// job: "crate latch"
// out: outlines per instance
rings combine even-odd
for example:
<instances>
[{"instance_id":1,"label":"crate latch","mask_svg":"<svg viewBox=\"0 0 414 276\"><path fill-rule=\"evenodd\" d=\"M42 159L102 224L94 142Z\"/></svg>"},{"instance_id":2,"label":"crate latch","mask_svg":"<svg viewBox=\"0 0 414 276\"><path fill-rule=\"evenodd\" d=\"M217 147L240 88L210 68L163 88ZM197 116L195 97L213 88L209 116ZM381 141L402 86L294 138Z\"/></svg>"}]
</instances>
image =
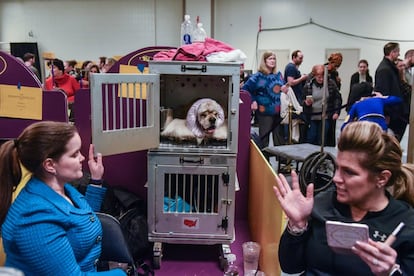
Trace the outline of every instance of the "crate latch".
<instances>
[{"instance_id":1,"label":"crate latch","mask_svg":"<svg viewBox=\"0 0 414 276\"><path fill-rule=\"evenodd\" d=\"M207 66L205 65L201 65L201 67L193 66L188 66L184 64L182 65L181 66L181 70L182 72L186 72L187 70L190 71L200 71L204 73L208 72L207 71Z\"/></svg>"},{"instance_id":2,"label":"crate latch","mask_svg":"<svg viewBox=\"0 0 414 276\"><path fill-rule=\"evenodd\" d=\"M229 173L223 173L222 176L223 182L225 186L228 186L229 184L230 177Z\"/></svg>"},{"instance_id":3,"label":"crate latch","mask_svg":"<svg viewBox=\"0 0 414 276\"><path fill-rule=\"evenodd\" d=\"M221 225L218 225L218 227L220 227L224 229L225 230L227 230L228 226L228 218L227 216L223 218L222 219Z\"/></svg>"},{"instance_id":4,"label":"crate latch","mask_svg":"<svg viewBox=\"0 0 414 276\"><path fill-rule=\"evenodd\" d=\"M229 205L233 204L232 203L232 200L230 199L222 199L221 202L222 200L222 204Z\"/></svg>"},{"instance_id":5,"label":"crate latch","mask_svg":"<svg viewBox=\"0 0 414 276\"><path fill-rule=\"evenodd\" d=\"M180 157L179 161L181 165L182 164L187 163L204 164L204 160L203 157L199 157L198 159L187 159L183 157Z\"/></svg>"}]
</instances>

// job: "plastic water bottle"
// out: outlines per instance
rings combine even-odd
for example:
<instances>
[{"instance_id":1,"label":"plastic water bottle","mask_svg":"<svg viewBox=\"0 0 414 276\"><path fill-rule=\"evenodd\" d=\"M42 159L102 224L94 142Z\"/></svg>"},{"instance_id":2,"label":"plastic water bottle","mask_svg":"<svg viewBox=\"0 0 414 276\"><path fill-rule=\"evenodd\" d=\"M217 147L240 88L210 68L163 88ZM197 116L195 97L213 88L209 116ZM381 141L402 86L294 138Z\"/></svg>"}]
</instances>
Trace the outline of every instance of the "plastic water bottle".
<instances>
[{"instance_id":1,"label":"plastic water bottle","mask_svg":"<svg viewBox=\"0 0 414 276\"><path fill-rule=\"evenodd\" d=\"M193 29L193 25L191 22L191 20L190 15L186 14L184 18L184 22L181 25L181 45L190 44L192 43Z\"/></svg>"},{"instance_id":2,"label":"plastic water bottle","mask_svg":"<svg viewBox=\"0 0 414 276\"><path fill-rule=\"evenodd\" d=\"M194 30L193 35L193 42L204 42L207 36L206 32L203 27L203 25L201 22L197 24L197 28Z\"/></svg>"},{"instance_id":3,"label":"plastic water bottle","mask_svg":"<svg viewBox=\"0 0 414 276\"><path fill-rule=\"evenodd\" d=\"M239 273L238 267L235 263L236 261L236 255L234 254L228 254L227 257L228 265L225 271L224 276L237 276L241 275Z\"/></svg>"}]
</instances>

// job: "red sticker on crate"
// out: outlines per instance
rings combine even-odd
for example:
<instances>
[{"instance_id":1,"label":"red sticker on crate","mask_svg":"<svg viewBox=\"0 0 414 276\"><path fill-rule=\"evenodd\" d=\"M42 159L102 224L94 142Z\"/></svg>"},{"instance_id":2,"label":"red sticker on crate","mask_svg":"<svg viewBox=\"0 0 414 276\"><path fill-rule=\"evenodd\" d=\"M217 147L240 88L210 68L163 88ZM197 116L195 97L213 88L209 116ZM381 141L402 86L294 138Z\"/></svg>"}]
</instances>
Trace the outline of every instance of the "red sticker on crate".
<instances>
[{"instance_id":1,"label":"red sticker on crate","mask_svg":"<svg viewBox=\"0 0 414 276\"><path fill-rule=\"evenodd\" d=\"M199 218L192 217L190 218L186 217L188 218L183 218L183 227L186 228L197 229L199 228L198 219Z\"/></svg>"}]
</instances>

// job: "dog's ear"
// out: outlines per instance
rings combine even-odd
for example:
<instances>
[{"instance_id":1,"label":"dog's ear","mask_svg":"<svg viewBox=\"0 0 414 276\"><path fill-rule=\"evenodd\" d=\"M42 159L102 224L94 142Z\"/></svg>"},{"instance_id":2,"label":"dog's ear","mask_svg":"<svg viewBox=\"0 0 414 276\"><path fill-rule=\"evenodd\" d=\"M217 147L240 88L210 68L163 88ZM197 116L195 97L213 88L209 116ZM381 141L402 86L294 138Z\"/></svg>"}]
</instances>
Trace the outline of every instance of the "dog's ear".
<instances>
[{"instance_id":1,"label":"dog's ear","mask_svg":"<svg viewBox=\"0 0 414 276\"><path fill-rule=\"evenodd\" d=\"M169 108L168 109L164 109L160 112L162 112L162 117L166 118L164 120L163 130L164 129L170 124L173 119L173 109Z\"/></svg>"}]
</instances>

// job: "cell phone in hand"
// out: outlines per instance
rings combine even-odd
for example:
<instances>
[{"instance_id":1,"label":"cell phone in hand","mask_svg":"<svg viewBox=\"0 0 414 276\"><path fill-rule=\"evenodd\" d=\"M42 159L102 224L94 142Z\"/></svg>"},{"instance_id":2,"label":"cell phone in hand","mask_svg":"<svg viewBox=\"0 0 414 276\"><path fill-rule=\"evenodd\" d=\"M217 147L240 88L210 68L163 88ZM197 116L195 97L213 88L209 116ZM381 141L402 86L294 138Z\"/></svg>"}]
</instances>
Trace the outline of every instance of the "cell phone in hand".
<instances>
[{"instance_id":1,"label":"cell phone in hand","mask_svg":"<svg viewBox=\"0 0 414 276\"><path fill-rule=\"evenodd\" d=\"M368 225L364 224L356 223L347 223L335 221L326 221L326 232L328 245L332 248L332 250L338 253L345 254L351 254L352 252L351 248L355 245L356 241L360 241L367 242L369 237L369 229Z\"/></svg>"}]
</instances>

